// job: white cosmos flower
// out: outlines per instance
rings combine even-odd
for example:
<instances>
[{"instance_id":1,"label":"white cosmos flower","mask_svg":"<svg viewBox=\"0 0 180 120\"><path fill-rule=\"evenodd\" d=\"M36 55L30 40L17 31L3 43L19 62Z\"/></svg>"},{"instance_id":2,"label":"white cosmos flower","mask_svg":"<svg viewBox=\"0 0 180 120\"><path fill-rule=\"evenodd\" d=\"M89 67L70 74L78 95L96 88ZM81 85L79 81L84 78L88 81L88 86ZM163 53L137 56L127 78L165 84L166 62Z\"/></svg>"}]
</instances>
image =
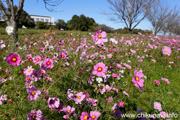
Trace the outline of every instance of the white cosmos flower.
<instances>
[{"instance_id":1,"label":"white cosmos flower","mask_svg":"<svg viewBox=\"0 0 180 120\"><path fill-rule=\"evenodd\" d=\"M11 35L13 33L14 29L12 26L7 26L6 29L6 33L7 31L8 35Z\"/></svg>"},{"instance_id":2,"label":"white cosmos flower","mask_svg":"<svg viewBox=\"0 0 180 120\"><path fill-rule=\"evenodd\" d=\"M96 78L96 80L99 84L100 83L103 81L101 77L97 77L99 78Z\"/></svg>"},{"instance_id":3,"label":"white cosmos flower","mask_svg":"<svg viewBox=\"0 0 180 120\"><path fill-rule=\"evenodd\" d=\"M110 38L110 41L114 43L115 44L119 43L117 42L119 41L114 40L116 39Z\"/></svg>"},{"instance_id":4,"label":"white cosmos flower","mask_svg":"<svg viewBox=\"0 0 180 120\"><path fill-rule=\"evenodd\" d=\"M0 47L2 49L6 47L6 45L5 44L1 44Z\"/></svg>"}]
</instances>

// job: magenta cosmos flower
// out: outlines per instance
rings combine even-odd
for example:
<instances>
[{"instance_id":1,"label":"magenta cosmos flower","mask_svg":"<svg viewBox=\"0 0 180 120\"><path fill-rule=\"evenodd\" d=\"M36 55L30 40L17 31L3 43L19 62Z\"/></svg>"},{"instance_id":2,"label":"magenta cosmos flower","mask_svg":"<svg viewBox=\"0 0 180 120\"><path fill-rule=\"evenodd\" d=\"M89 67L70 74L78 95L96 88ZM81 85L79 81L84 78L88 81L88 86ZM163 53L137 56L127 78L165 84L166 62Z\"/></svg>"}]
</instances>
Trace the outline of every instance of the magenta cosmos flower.
<instances>
[{"instance_id":1,"label":"magenta cosmos flower","mask_svg":"<svg viewBox=\"0 0 180 120\"><path fill-rule=\"evenodd\" d=\"M89 120L97 120L101 113L97 111L90 111L90 116Z\"/></svg>"},{"instance_id":2,"label":"magenta cosmos flower","mask_svg":"<svg viewBox=\"0 0 180 120\"><path fill-rule=\"evenodd\" d=\"M104 63L100 62L102 63L98 63L94 66L93 75L102 76L102 77L106 75L105 74L107 70L108 66L107 68Z\"/></svg>"},{"instance_id":3,"label":"magenta cosmos flower","mask_svg":"<svg viewBox=\"0 0 180 120\"><path fill-rule=\"evenodd\" d=\"M86 112L82 112L80 118L82 120L88 120L89 114Z\"/></svg>"},{"instance_id":4,"label":"magenta cosmos flower","mask_svg":"<svg viewBox=\"0 0 180 120\"><path fill-rule=\"evenodd\" d=\"M54 97L50 98L48 100L48 107L52 109L54 109L58 108L60 104L60 100L58 98Z\"/></svg>"},{"instance_id":5,"label":"magenta cosmos flower","mask_svg":"<svg viewBox=\"0 0 180 120\"><path fill-rule=\"evenodd\" d=\"M27 91L29 95L28 98L29 101L35 100L35 102L40 95L41 93L42 92L37 89L38 88L33 87L32 88L28 88Z\"/></svg>"},{"instance_id":6,"label":"magenta cosmos flower","mask_svg":"<svg viewBox=\"0 0 180 120\"><path fill-rule=\"evenodd\" d=\"M49 58L48 58L44 60L43 65L44 67L49 69L53 68L53 60Z\"/></svg>"},{"instance_id":7,"label":"magenta cosmos flower","mask_svg":"<svg viewBox=\"0 0 180 120\"><path fill-rule=\"evenodd\" d=\"M124 107L124 103L125 102L119 101L117 105L120 107Z\"/></svg>"},{"instance_id":8,"label":"magenta cosmos flower","mask_svg":"<svg viewBox=\"0 0 180 120\"><path fill-rule=\"evenodd\" d=\"M161 111L162 110L161 105L160 103L156 102L154 102L154 109L158 109L156 110Z\"/></svg>"},{"instance_id":9,"label":"magenta cosmos flower","mask_svg":"<svg viewBox=\"0 0 180 120\"><path fill-rule=\"evenodd\" d=\"M76 98L74 98L75 103L77 104L81 104L84 99L85 99L85 94L84 96L83 92L80 92L76 94Z\"/></svg>"},{"instance_id":10,"label":"magenta cosmos flower","mask_svg":"<svg viewBox=\"0 0 180 120\"><path fill-rule=\"evenodd\" d=\"M6 57L6 62L7 60L8 65L19 66L20 64L21 59L19 55L19 54L12 53L10 54Z\"/></svg>"},{"instance_id":11,"label":"magenta cosmos flower","mask_svg":"<svg viewBox=\"0 0 180 120\"><path fill-rule=\"evenodd\" d=\"M98 30L100 31L96 31L94 35L93 39L96 45L97 44L99 45L102 44L107 41L107 35L105 31Z\"/></svg>"},{"instance_id":12,"label":"magenta cosmos flower","mask_svg":"<svg viewBox=\"0 0 180 120\"><path fill-rule=\"evenodd\" d=\"M64 52L60 52L59 55L61 59L66 59L67 57L65 56L67 56Z\"/></svg>"},{"instance_id":13,"label":"magenta cosmos flower","mask_svg":"<svg viewBox=\"0 0 180 120\"><path fill-rule=\"evenodd\" d=\"M29 67L24 70L24 74L27 76L29 76L34 72L34 68L33 70L32 66L27 66Z\"/></svg>"},{"instance_id":14,"label":"magenta cosmos flower","mask_svg":"<svg viewBox=\"0 0 180 120\"><path fill-rule=\"evenodd\" d=\"M27 120L43 120L44 116L42 114L41 110L35 111L36 110L31 110L31 114L30 112L27 116Z\"/></svg>"},{"instance_id":15,"label":"magenta cosmos flower","mask_svg":"<svg viewBox=\"0 0 180 120\"><path fill-rule=\"evenodd\" d=\"M139 71L135 70L134 73L135 77L131 79L133 80L132 81L135 85L137 87L141 89L142 88L144 84L142 83L144 83L144 79L141 78L145 75L141 72L143 71Z\"/></svg>"},{"instance_id":16,"label":"magenta cosmos flower","mask_svg":"<svg viewBox=\"0 0 180 120\"><path fill-rule=\"evenodd\" d=\"M157 80L154 80L154 82L157 86L158 85L161 83Z\"/></svg>"},{"instance_id":17,"label":"magenta cosmos flower","mask_svg":"<svg viewBox=\"0 0 180 120\"><path fill-rule=\"evenodd\" d=\"M167 80L169 79L164 78L160 79L162 80L166 83L169 84L171 83Z\"/></svg>"},{"instance_id":18,"label":"magenta cosmos flower","mask_svg":"<svg viewBox=\"0 0 180 120\"><path fill-rule=\"evenodd\" d=\"M165 45L162 49L162 53L165 55L166 55L170 56L172 51L171 52L171 48L166 46Z\"/></svg>"}]
</instances>

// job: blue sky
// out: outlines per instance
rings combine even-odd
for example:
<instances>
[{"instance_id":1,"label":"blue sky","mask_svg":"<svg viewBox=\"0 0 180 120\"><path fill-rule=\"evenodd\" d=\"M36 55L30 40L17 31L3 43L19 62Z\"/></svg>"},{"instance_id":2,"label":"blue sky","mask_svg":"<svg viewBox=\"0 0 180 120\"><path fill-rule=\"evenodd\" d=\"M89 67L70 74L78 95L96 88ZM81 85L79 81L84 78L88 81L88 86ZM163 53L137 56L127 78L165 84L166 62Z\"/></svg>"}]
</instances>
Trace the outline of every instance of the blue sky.
<instances>
[{"instance_id":1,"label":"blue sky","mask_svg":"<svg viewBox=\"0 0 180 120\"><path fill-rule=\"evenodd\" d=\"M104 10L105 11L108 12L109 10L110 5L109 4L106 0L65 0L58 6L53 8L58 11L63 11L61 12L50 12L46 9L42 0L25 0L24 9L27 12L31 15L38 15L54 17L56 19L54 20L61 19L62 19L66 21L66 22L71 19L74 14L79 15L84 14L84 15L92 18L99 24L106 24L106 25L116 29L119 28L123 28L126 26L122 23L116 23L112 21L110 21L108 16L102 14ZM152 29L151 24L147 21L149 20L145 20L143 21L136 27L144 30L146 29L150 30ZM172 8L173 7L176 5L180 7L180 0L161 0L164 2L169 6ZM20 0L15 0L15 2L19 1Z\"/></svg>"}]
</instances>

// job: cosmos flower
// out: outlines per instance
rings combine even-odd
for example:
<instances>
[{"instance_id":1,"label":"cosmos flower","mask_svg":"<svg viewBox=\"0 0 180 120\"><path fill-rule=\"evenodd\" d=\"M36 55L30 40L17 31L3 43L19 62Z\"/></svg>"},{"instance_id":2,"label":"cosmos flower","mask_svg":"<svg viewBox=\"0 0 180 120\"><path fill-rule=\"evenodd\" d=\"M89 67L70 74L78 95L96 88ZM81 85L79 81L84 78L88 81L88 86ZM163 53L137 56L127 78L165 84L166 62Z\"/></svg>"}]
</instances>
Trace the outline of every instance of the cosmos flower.
<instances>
[{"instance_id":1,"label":"cosmos flower","mask_svg":"<svg viewBox=\"0 0 180 120\"><path fill-rule=\"evenodd\" d=\"M112 102L113 100L113 98L112 97L108 97L107 100L108 102Z\"/></svg>"},{"instance_id":2,"label":"cosmos flower","mask_svg":"<svg viewBox=\"0 0 180 120\"><path fill-rule=\"evenodd\" d=\"M63 108L62 111L63 111L70 115L71 113L75 111L75 108L68 105L68 106Z\"/></svg>"},{"instance_id":3,"label":"cosmos flower","mask_svg":"<svg viewBox=\"0 0 180 120\"><path fill-rule=\"evenodd\" d=\"M12 53L10 54L6 57L6 62L7 60L8 65L19 66L20 64L21 59L19 55L19 54Z\"/></svg>"},{"instance_id":4,"label":"cosmos flower","mask_svg":"<svg viewBox=\"0 0 180 120\"><path fill-rule=\"evenodd\" d=\"M37 88L33 87L32 88L28 88L27 91L28 95L29 93L28 100L30 101L34 100L35 102L39 96L40 98L41 90L40 92Z\"/></svg>"},{"instance_id":5,"label":"cosmos flower","mask_svg":"<svg viewBox=\"0 0 180 120\"><path fill-rule=\"evenodd\" d=\"M154 82L157 86L158 85L161 83L157 80L154 80Z\"/></svg>"},{"instance_id":6,"label":"cosmos flower","mask_svg":"<svg viewBox=\"0 0 180 120\"><path fill-rule=\"evenodd\" d=\"M162 110L161 105L160 103L156 102L154 102L154 109L158 109L156 110L161 111Z\"/></svg>"},{"instance_id":7,"label":"cosmos flower","mask_svg":"<svg viewBox=\"0 0 180 120\"><path fill-rule=\"evenodd\" d=\"M119 101L117 105L120 107L124 107L124 103L125 102Z\"/></svg>"},{"instance_id":8,"label":"cosmos flower","mask_svg":"<svg viewBox=\"0 0 180 120\"><path fill-rule=\"evenodd\" d=\"M101 63L98 63L94 66L93 75L102 76L102 77L106 75L105 74L107 70L108 66L107 68L104 63L100 62Z\"/></svg>"},{"instance_id":9,"label":"cosmos flower","mask_svg":"<svg viewBox=\"0 0 180 120\"><path fill-rule=\"evenodd\" d=\"M38 55L36 55L33 60L33 63L36 65L41 63L41 57Z\"/></svg>"},{"instance_id":10,"label":"cosmos flower","mask_svg":"<svg viewBox=\"0 0 180 120\"><path fill-rule=\"evenodd\" d=\"M97 77L96 80L99 84L100 83L104 80L100 77Z\"/></svg>"},{"instance_id":11,"label":"cosmos flower","mask_svg":"<svg viewBox=\"0 0 180 120\"><path fill-rule=\"evenodd\" d=\"M93 39L95 43L95 44L99 45L105 43L103 42L107 42L107 35L105 31L98 30L100 31L96 31L94 35Z\"/></svg>"},{"instance_id":12,"label":"cosmos flower","mask_svg":"<svg viewBox=\"0 0 180 120\"><path fill-rule=\"evenodd\" d=\"M34 68L33 70L32 66L27 66L29 67L24 70L24 74L27 76L29 76L34 72Z\"/></svg>"},{"instance_id":13,"label":"cosmos flower","mask_svg":"<svg viewBox=\"0 0 180 120\"><path fill-rule=\"evenodd\" d=\"M144 79L141 78L144 76L144 75L141 70L139 71L135 70L134 73L135 77L131 79L133 80L132 81L136 87L140 88L140 89L144 86L143 82L144 84ZM142 91L143 90L141 90L141 91Z\"/></svg>"},{"instance_id":14,"label":"cosmos flower","mask_svg":"<svg viewBox=\"0 0 180 120\"><path fill-rule=\"evenodd\" d=\"M169 84L171 83L167 80L169 79L164 78L160 79L162 80L166 83Z\"/></svg>"},{"instance_id":15,"label":"cosmos flower","mask_svg":"<svg viewBox=\"0 0 180 120\"><path fill-rule=\"evenodd\" d=\"M6 33L7 31L8 35L10 35L14 32L14 28L11 26L7 26L6 29Z\"/></svg>"},{"instance_id":16,"label":"cosmos flower","mask_svg":"<svg viewBox=\"0 0 180 120\"><path fill-rule=\"evenodd\" d=\"M89 120L97 120L101 113L97 111L90 111L90 116Z\"/></svg>"},{"instance_id":17,"label":"cosmos flower","mask_svg":"<svg viewBox=\"0 0 180 120\"><path fill-rule=\"evenodd\" d=\"M44 60L43 65L45 68L49 69L53 68L53 60L49 58L48 58Z\"/></svg>"},{"instance_id":18,"label":"cosmos flower","mask_svg":"<svg viewBox=\"0 0 180 120\"><path fill-rule=\"evenodd\" d=\"M172 51L170 47L164 46L162 49L162 54L170 56Z\"/></svg>"},{"instance_id":19,"label":"cosmos flower","mask_svg":"<svg viewBox=\"0 0 180 120\"><path fill-rule=\"evenodd\" d=\"M52 97L48 99L48 107L52 109L54 109L58 108L60 104L60 100L59 99L55 97Z\"/></svg>"},{"instance_id":20,"label":"cosmos flower","mask_svg":"<svg viewBox=\"0 0 180 120\"><path fill-rule=\"evenodd\" d=\"M67 57L65 56L67 56L64 52L60 52L59 55L61 59L66 59Z\"/></svg>"},{"instance_id":21,"label":"cosmos flower","mask_svg":"<svg viewBox=\"0 0 180 120\"><path fill-rule=\"evenodd\" d=\"M35 111L36 110L31 110L31 114L30 112L27 116L27 120L36 120L34 119L39 120L43 120L44 116L42 115L42 111L41 110Z\"/></svg>"},{"instance_id":22,"label":"cosmos flower","mask_svg":"<svg viewBox=\"0 0 180 120\"><path fill-rule=\"evenodd\" d=\"M76 94L76 98L74 98L75 103L77 104L81 104L84 99L85 99L85 94L84 96L83 92L80 92Z\"/></svg>"},{"instance_id":23,"label":"cosmos flower","mask_svg":"<svg viewBox=\"0 0 180 120\"><path fill-rule=\"evenodd\" d=\"M167 117L168 118L169 117L167 113L163 111L161 113L160 111L160 116L165 119Z\"/></svg>"},{"instance_id":24,"label":"cosmos flower","mask_svg":"<svg viewBox=\"0 0 180 120\"><path fill-rule=\"evenodd\" d=\"M86 112L82 112L80 118L82 120L88 120L89 116L90 115Z\"/></svg>"}]
</instances>

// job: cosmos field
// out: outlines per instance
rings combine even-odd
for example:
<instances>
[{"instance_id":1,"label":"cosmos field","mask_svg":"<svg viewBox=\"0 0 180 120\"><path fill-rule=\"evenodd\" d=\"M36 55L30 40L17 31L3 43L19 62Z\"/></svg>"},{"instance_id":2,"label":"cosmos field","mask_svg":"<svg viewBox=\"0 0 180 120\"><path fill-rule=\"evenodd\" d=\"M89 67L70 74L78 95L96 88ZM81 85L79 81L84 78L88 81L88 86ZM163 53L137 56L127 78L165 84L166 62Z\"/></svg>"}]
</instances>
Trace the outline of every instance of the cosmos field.
<instances>
[{"instance_id":1,"label":"cosmos field","mask_svg":"<svg viewBox=\"0 0 180 120\"><path fill-rule=\"evenodd\" d=\"M0 37L0 119L27 120L59 120L63 119L76 120L102 120L135 119L139 120L152 119L176 119L180 118L180 43L180 36L164 36L144 35L140 33L137 35L130 35L108 34L104 31L99 30L94 33L88 33L82 34L78 32L52 31L39 34L27 33L20 37L15 49L12 52L9 40L12 37L10 36L5 39Z\"/></svg>"}]
</instances>

